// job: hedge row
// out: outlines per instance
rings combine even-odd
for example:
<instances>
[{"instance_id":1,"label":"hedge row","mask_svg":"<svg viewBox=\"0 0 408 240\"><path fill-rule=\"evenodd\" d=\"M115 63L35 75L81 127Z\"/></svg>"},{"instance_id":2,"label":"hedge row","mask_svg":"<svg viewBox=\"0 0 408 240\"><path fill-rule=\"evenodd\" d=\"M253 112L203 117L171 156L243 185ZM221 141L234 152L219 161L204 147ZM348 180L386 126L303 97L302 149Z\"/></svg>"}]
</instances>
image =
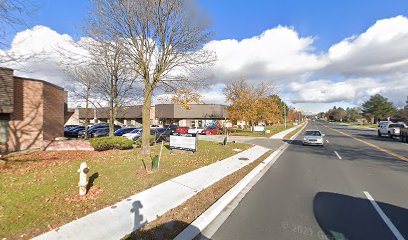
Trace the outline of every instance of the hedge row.
<instances>
[{"instance_id":1,"label":"hedge row","mask_svg":"<svg viewBox=\"0 0 408 240\"><path fill-rule=\"evenodd\" d=\"M114 149L124 150L133 148L133 141L129 139L121 137L104 137L100 138L94 138L90 140L91 146L97 151L102 151Z\"/></svg>"}]
</instances>

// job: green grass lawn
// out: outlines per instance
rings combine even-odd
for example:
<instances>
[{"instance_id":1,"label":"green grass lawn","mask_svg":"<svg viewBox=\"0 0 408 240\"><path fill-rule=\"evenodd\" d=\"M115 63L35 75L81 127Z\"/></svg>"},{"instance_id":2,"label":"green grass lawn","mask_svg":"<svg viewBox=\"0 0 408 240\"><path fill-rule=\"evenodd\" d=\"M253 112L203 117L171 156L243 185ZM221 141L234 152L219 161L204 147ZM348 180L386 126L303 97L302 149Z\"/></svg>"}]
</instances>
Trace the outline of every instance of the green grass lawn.
<instances>
[{"instance_id":1,"label":"green grass lawn","mask_svg":"<svg viewBox=\"0 0 408 240\"><path fill-rule=\"evenodd\" d=\"M137 154L140 149L121 151L94 152L87 151L38 152L9 156L6 169L0 170L0 238L14 239L21 238L29 238L52 229L107 206L111 205L129 196L177 176L207 165L236 154L232 148L247 149L252 145L233 143L223 146L219 143L199 141L198 152L194 154L186 152L178 152L174 155L170 155L170 150L163 148L163 153L160 164L160 170L148 173L144 169L141 156ZM77 170L82 161L86 161L90 169L89 175L93 185L85 198L79 198L78 193L78 175ZM160 146L154 146L151 151L158 153Z\"/></svg>"},{"instance_id":2,"label":"green grass lawn","mask_svg":"<svg viewBox=\"0 0 408 240\"><path fill-rule=\"evenodd\" d=\"M268 138L274 135L275 134L290 128L293 126L291 125L287 125L287 128L284 127L284 125L275 125L271 126L266 126L265 128L266 130L270 130L270 133L265 133L265 134L257 132L253 132L249 130L245 129L244 130L238 129L235 131L230 133L231 136L241 136L260 137L266 137Z\"/></svg>"}]
</instances>

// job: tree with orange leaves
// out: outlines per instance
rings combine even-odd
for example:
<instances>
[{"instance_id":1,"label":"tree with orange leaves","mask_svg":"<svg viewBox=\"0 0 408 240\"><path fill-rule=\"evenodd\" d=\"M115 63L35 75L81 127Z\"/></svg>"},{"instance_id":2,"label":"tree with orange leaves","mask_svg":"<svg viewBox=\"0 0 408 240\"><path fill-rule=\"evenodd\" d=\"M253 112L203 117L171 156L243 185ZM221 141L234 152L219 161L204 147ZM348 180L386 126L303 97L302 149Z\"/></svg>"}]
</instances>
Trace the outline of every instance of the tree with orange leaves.
<instances>
[{"instance_id":1,"label":"tree with orange leaves","mask_svg":"<svg viewBox=\"0 0 408 240\"><path fill-rule=\"evenodd\" d=\"M172 100L172 102L177 104L181 104L184 109L190 110L191 108L190 104L194 103L199 104L203 104L205 103L201 100L202 98L202 96L198 93L194 91L184 88L181 89L176 91L175 95L173 95Z\"/></svg>"}]
</instances>

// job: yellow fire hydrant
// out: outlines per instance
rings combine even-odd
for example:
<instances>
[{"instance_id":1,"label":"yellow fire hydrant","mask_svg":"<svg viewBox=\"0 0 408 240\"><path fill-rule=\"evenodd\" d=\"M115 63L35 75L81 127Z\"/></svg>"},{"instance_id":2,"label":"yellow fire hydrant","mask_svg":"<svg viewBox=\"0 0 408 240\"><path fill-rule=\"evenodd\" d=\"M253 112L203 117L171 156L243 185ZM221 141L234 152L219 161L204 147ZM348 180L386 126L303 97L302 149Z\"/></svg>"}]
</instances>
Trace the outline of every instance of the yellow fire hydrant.
<instances>
[{"instance_id":1,"label":"yellow fire hydrant","mask_svg":"<svg viewBox=\"0 0 408 240\"><path fill-rule=\"evenodd\" d=\"M88 180L87 173L89 172L89 168L87 166L86 162L82 162L80 165L80 167L77 171L79 174L79 195L82 196L86 195L87 190Z\"/></svg>"}]
</instances>

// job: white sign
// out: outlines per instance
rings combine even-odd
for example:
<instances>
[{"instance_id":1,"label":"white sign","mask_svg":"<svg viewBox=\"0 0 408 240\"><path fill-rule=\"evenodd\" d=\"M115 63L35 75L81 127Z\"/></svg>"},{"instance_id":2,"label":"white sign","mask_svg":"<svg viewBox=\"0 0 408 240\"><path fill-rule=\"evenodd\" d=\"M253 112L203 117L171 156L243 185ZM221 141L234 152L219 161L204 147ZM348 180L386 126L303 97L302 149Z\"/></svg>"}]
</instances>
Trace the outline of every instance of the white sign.
<instances>
[{"instance_id":1,"label":"white sign","mask_svg":"<svg viewBox=\"0 0 408 240\"><path fill-rule=\"evenodd\" d=\"M178 149L182 150L193 151L193 152L197 151L197 139L196 134L190 134L176 133L172 133L174 134L170 135L170 149Z\"/></svg>"},{"instance_id":2,"label":"white sign","mask_svg":"<svg viewBox=\"0 0 408 240\"><path fill-rule=\"evenodd\" d=\"M254 126L254 132L264 132L265 131L265 127L263 126Z\"/></svg>"}]
</instances>

